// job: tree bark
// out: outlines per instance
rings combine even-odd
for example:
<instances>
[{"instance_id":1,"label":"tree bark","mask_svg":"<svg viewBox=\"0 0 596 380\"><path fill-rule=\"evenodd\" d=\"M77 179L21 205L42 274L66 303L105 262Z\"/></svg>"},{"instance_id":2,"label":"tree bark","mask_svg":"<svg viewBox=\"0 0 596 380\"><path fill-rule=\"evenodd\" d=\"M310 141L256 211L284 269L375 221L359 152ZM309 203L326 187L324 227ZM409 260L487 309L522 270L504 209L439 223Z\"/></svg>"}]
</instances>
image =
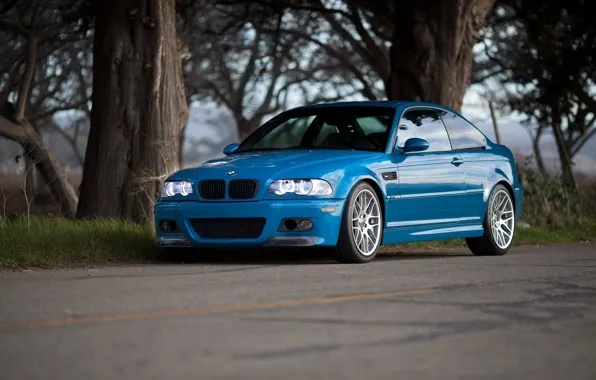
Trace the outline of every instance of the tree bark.
<instances>
[{"instance_id":1,"label":"tree bark","mask_svg":"<svg viewBox=\"0 0 596 380\"><path fill-rule=\"evenodd\" d=\"M236 119L238 135L239 141L243 141L245 139L257 129L260 125L262 118L260 117L254 117L250 119L247 119L242 116L238 116L234 118Z\"/></svg>"},{"instance_id":2,"label":"tree bark","mask_svg":"<svg viewBox=\"0 0 596 380\"><path fill-rule=\"evenodd\" d=\"M179 156L180 133L188 118L188 110L184 97L180 57L177 47L175 23L175 0L111 0L103 2L95 1L96 26L94 40L93 108L78 212L78 217L112 217L128 219L138 222L150 222L153 218L153 206L163 178L179 169Z\"/></svg>"},{"instance_id":3,"label":"tree bark","mask_svg":"<svg viewBox=\"0 0 596 380\"><path fill-rule=\"evenodd\" d=\"M552 120L552 127L559 155L561 166L562 176L564 181L567 185L573 189L577 188L574 176L572 169L572 162L567 149L563 136L561 129L561 118L559 112L554 112Z\"/></svg>"},{"instance_id":4,"label":"tree bark","mask_svg":"<svg viewBox=\"0 0 596 380\"><path fill-rule=\"evenodd\" d=\"M541 136L544 129L544 125L538 126L538 128L532 142L536 163L542 176L545 177L548 175L541 152L540 143Z\"/></svg>"},{"instance_id":5,"label":"tree bark","mask_svg":"<svg viewBox=\"0 0 596 380\"><path fill-rule=\"evenodd\" d=\"M37 173L35 167L35 162L23 151L24 163L24 188L26 196L28 201L33 199L37 193Z\"/></svg>"},{"instance_id":6,"label":"tree bark","mask_svg":"<svg viewBox=\"0 0 596 380\"><path fill-rule=\"evenodd\" d=\"M5 115L0 115L0 136L13 140L21 145L25 156L25 160L32 162L35 166L49 189L55 201L60 207L62 212L65 217L74 217L76 212L77 202L77 196L72 186L68 180L66 173L53 154L49 151L42 138L31 124L25 121L19 122L12 120Z\"/></svg>"},{"instance_id":7,"label":"tree bark","mask_svg":"<svg viewBox=\"0 0 596 380\"><path fill-rule=\"evenodd\" d=\"M184 149L186 138L185 132L186 130L186 123L181 130L179 135L179 139L178 160L178 164L180 168L184 168L184 159L185 153Z\"/></svg>"},{"instance_id":8,"label":"tree bark","mask_svg":"<svg viewBox=\"0 0 596 380\"><path fill-rule=\"evenodd\" d=\"M458 111L460 110L464 95L470 81L473 58L473 47L477 39L477 33L483 25L486 16L494 4L494 0L423 0L401 5L396 22L390 54L390 75L385 80L385 88L388 98L392 100L408 100L432 102L446 106Z\"/></svg>"}]
</instances>

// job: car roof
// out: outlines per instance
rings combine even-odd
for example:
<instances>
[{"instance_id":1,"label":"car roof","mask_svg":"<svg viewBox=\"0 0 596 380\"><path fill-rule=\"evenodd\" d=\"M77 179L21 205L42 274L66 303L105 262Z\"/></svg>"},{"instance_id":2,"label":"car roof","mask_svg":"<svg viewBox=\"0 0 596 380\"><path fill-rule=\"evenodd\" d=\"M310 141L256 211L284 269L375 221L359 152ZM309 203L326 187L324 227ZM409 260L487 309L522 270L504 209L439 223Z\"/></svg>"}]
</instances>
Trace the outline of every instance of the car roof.
<instances>
[{"instance_id":1,"label":"car roof","mask_svg":"<svg viewBox=\"0 0 596 380\"><path fill-rule=\"evenodd\" d=\"M436 104L426 102L410 101L345 101L347 102L342 102L324 103L302 106L294 108L296 110L300 109L304 109L326 107L349 107L353 106L364 107L368 106L373 107L387 107L396 108L401 105L406 107L417 106L424 106L440 108L452 111L449 108Z\"/></svg>"}]
</instances>

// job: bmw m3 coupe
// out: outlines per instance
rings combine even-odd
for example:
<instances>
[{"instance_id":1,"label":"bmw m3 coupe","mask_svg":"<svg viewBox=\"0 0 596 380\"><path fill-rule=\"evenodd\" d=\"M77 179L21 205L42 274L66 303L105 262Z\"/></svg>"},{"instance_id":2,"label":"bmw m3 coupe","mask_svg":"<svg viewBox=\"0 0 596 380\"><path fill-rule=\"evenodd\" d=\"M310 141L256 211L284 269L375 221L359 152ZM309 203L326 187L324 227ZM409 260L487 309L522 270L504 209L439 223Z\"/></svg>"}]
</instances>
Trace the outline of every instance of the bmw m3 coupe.
<instances>
[{"instance_id":1,"label":"bmw m3 coupe","mask_svg":"<svg viewBox=\"0 0 596 380\"><path fill-rule=\"evenodd\" d=\"M506 147L492 142L471 123L455 111L429 102L347 102L300 107L281 113L265 123L241 143L228 145L220 158L208 161L197 167L180 170L167 178L155 208L155 222L158 245L167 248L235 248L260 246L329 247L340 262L363 263L373 260L381 245L430 240L465 238L469 249L476 255L502 255L508 251L514 238L516 222L522 210L524 189L520 184L512 152Z\"/></svg>"}]
</instances>

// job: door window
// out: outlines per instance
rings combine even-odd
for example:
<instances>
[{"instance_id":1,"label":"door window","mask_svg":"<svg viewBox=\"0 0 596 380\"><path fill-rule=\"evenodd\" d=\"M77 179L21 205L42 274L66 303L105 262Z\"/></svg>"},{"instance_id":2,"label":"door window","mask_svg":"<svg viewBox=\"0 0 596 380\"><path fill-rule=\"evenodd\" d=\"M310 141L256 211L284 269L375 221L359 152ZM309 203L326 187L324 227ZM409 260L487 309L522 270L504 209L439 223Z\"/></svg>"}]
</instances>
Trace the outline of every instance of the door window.
<instances>
[{"instance_id":1,"label":"door window","mask_svg":"<svg viewBox=\"0 0 596 380\"><path fill-rule=\"evenodd\" d=\"M402 148L407 140L414 137L426 140L429 144L429 148L421 153L447 151L451 151L451 145L449 137L441 120L437 112L432 109L414 109L405 112L402 116L398 127L397 136L397 147Z\"/></svg>"},{"instance_id":2,"label":"door window","mask_svg":"<svg viewBox=\"0 0 596 380\"><path fill-rule=\"evenodd\" d=\"M486 139L484 135L470 123L454 113L443 110L438 111L448 133L452 146L454 150L478 149L482 149L486 147Z\"/></svg>"}]
</instances>

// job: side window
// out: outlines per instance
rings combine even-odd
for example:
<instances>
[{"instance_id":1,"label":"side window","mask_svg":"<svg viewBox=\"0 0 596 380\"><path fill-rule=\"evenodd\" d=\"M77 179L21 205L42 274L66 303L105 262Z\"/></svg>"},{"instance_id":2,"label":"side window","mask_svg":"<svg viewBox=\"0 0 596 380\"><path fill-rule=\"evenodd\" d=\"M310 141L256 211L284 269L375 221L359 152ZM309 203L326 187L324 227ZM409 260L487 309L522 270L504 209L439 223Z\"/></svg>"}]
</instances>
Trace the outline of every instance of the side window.
<instances>
[{"instance_id":1,"label":"side window","mask_svg":"<svg viewBox=\"0 0 596 380\"><path fill-rule=\"evenodd\" d=\"M325 140L330 134L334 133L338 133L338 130L336 126L333 126L325 123L321 128L317 137L314 143L314 146L322 146L325 141Z\"/></svg>"},{"instance_id":2,"label":"side window","mask_svg":"<svg viewBox=\"0 0 596 380\"><path fill-rule=\"evenodd\" d=\"M457 115L451 112L441 110L439 113L448 133L454 150L471 149L486 148L486 137L471 124Z\"/></svg>"},{"instance_id":3,"label":"side window","mask_svg":"<svg viewBox=\"0 0 596 380\"><path fill-rule=\"evenodd\" d=\"M423 152L430 152L451 151L451 146L450 141L444 126L437 112L431 109L415 109L405 112L400 121L397 134L398 139L397 146L402 149L407 139L415 137L425 139L429 144L429 149Z\"/></svg>"}]
</instances>

